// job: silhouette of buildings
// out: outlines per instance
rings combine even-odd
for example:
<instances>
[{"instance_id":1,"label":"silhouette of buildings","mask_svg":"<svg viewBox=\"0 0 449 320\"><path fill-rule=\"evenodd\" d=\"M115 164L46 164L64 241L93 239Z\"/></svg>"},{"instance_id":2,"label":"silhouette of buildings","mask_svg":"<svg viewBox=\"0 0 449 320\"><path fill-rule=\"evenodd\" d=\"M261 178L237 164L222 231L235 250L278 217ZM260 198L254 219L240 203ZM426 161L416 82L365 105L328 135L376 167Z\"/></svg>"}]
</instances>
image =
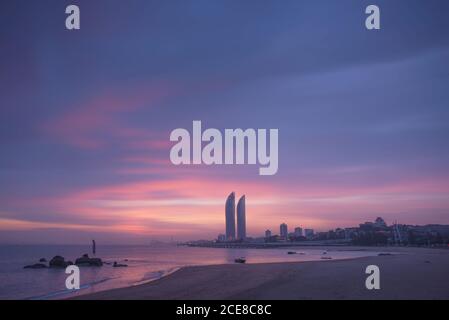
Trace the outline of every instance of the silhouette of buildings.
<instances>
[{"instance_id":1,"label":"silhouette of buildings","mask_svg":"<svg viewBox=\"0 0 449 320\"><path fill-rule=\"evenodd\" d=\"M281 223L279 230L281 235L274 235L268 228L265 232L264 237L254 238L248 237L246 231L246 198L244 194L239 200L236 208L235 201L235 194L233 191L228 197L225 204L225 208L226 230L225 234L218 235L217 242L263 242L267 243L288 241L293 242L309 241L322 242L326 244L381 245L415 245L424 246L445 245L449 245L449 226L445 225L432 225L418 226L399 224L395 223L389 227L382 217L376 217L375 221L362 223L358 227L338 228L324 232L315 233L313 229L307 228L296 227L292 233L288 234L288 227L286 223Z\"/></svg>"},{"instance_id":2,"label":"silhouette of buildings","mask_svg":"<svg viewBox=\"0 0 449 320\"><path fill-rule=\"evenodd\" d=\"M226 201L225 208L226 231L225 234L226 241L245 240L247 236L246 233L246 200L244 194L239 200L237 206L237 211L235 204L235 194L233 191L228 197ZM236 234L236 226L237 228L237 237Z\"/></svg>"}]
</instances>

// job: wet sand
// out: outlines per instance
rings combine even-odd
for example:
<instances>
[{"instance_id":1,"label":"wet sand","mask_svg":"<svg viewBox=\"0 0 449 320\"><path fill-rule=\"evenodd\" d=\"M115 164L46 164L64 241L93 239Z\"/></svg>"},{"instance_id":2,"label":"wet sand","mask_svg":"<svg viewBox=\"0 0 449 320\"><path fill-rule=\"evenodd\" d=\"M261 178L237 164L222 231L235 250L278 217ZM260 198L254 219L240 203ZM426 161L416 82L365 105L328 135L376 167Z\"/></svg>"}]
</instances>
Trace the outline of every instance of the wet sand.
<instances>
[{"instance_id":1,"label":"wet sand","mask_svg":"<svg viewBox=\"0 0 449 320\"><path fill-rule=\"evenodd\" d=\"M396 254L359 258L348 260L328 260L308 262L253 264L239 264L187 267L154 282L132 287L116 289L77 297L76 299L217 299L358 299L449 299L449 249L395 248L359 248L359 250L382 252L392 252ZM368 265L377 265L380 269L380 290L367 290L365 286L366 277L365 270ZM355 250L354 246L346 248L322 248L330 250L328 255L332 257L332 250Z\"/></svg>"}]
</instances>

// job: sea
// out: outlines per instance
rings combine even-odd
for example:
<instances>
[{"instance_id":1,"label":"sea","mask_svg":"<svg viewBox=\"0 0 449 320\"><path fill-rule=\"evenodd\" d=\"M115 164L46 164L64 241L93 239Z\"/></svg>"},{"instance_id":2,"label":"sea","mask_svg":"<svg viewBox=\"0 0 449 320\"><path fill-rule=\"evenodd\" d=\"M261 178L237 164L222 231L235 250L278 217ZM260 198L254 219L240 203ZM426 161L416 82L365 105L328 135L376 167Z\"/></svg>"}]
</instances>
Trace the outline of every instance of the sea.
<instances>
[{"instance_id":1,"label":"sea","mask_svg":"<svg viewBox=\"0 0 449 320\"><path fill-rule=\"evenodd\" d=\"M150 245L97 245L96 256L100 258L107 263L102 267L80 267L80 279L81 285L79 290L69 290L64 286L67 276L64 269L24 269L23 266L37 263L42 257L48 261L55 255L63 256L67 260L75 261L79 257L86 253L92 257L91 246L71 245L0 245L0 299L23 299L40 300L63 299L75 296L111 289L138 285L159 279L183 267L188 266L223 264L232 264L236 258L245 258L247 264L281 262L310 261L318 261L325 257L335 259L348 259L367 256L378 255L371 251L350 250L346 251L337 249L324 253L323 249L303 248L290 249L284 248L267 249L217 248L191 247L157 243ZM122 268L115 268L111 265L115 262L128 265ZM293 250L299 254L286 254Z\"/></svg>"}]
</instances>

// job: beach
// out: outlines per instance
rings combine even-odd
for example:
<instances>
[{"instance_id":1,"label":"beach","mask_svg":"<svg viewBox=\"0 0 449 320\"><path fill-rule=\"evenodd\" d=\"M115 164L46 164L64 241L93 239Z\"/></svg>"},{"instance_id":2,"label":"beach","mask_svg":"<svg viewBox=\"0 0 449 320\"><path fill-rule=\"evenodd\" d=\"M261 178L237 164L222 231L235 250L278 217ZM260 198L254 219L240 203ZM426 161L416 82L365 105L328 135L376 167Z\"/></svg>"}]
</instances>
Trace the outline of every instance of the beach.
<instances>
[{"instance_id":1,"label":"beach","mask_svg":"<svg viewBox=\"0 0 449 320\"><path fill-rule=\"evenodd\" d=\"M300 299L449 299L449 250L445 249L380 247L361 248L347 247L345 248L321 248L325 250L329 249L329 257L333 250L362 250L380 252L380 255L351 259L295 262L248 264L229 264L185 267L167 276L149 283L130 287L109 290L76 297L75 299L98 299L102 300L119 299L187 299L249 299L253 300ZM365 272L367 265L377 265L380 269L380 290L367 290L364 282L368 276Z\"/></svg>"},{"instance_id":2,"label":"beach","mask_svg":"<svg viewBox=\"0 0 449 320\"><path fill-rule=\"evenodd\" d=\"M304 247L290 250L298 250L298 254L286 254L291 248L267 248L261 249L245 247L231 248L201 247L159 243L150 245L103 245L98 248L96 257L102 259L104 266L80 266L80 289L75 291L67 289L65 284L67 276L63 268L24 268L24 266L32 265L41 260L51 261L55 255L60 255L66 260L76 261L77 258L89 253L90 245L33 245L0 247L0 299L64 299L75 296L95 293L102 291L133 286L150 282L156 280L187 266L203 266L233 264L236 258L245 257L248 264L295 262L321 260L324 249ZM333 260L347 259L377 255L375 251L352 250L346 251L332 251ZM113 267L114 262L128 266L119 268Z\"/></svg>"}]
</instances>

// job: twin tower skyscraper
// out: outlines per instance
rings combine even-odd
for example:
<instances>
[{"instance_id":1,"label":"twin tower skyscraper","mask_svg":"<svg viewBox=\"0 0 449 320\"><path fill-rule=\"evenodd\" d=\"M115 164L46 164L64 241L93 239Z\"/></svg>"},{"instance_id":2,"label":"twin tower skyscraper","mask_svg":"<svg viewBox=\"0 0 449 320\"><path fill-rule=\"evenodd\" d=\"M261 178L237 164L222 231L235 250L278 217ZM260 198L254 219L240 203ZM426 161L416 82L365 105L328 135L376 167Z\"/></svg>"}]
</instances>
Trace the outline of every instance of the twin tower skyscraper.
<instances>
[{"instance_id":1,"label":"twin tower skyscraper","mask_svg":"<svg viewBox=\"0 0 449 320\"><path fill-rule=\"evenodd\" d=\"M246 223L245 200L245 195L242 196L238 202L237 207L237 214L236 216L235 201L235 194L233 191L228 197L226 201L225 209L226 227L226 241L239 240L244 240L246 237ZM237 238L236 235L236 219L237 221Z\"/></svg>"}]
</instances>

